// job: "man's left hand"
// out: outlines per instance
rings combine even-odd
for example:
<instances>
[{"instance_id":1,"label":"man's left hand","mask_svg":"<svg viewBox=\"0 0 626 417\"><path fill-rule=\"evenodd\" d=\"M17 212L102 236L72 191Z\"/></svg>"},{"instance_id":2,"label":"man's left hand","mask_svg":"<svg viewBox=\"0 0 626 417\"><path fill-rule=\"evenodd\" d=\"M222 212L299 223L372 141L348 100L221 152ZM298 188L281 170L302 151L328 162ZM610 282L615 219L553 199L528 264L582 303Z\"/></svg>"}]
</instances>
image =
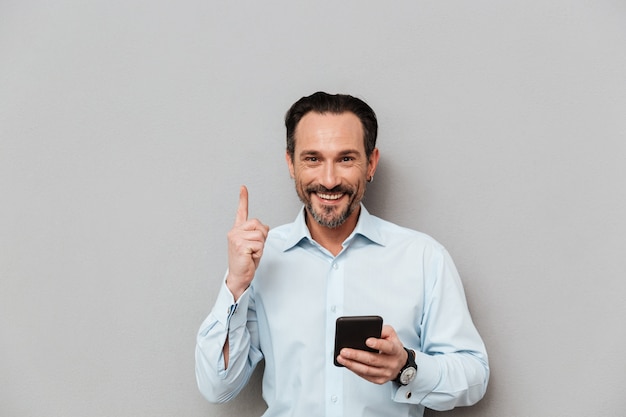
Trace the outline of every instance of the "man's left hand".
<instances>
[{"instance_id":1,"label":"man's left hand","mask_svg":"<svg viewBox=\"0 0 626 417\"><path fill-rule=\"evenodd\" d=\"M383 384L396 378L408 359L407 353L392 326L386 325L383 327L380 339L374 338L367 339L366 344L369 347L378 351L378 353L374 353L356 349L345 348L341 350L340 354L337 359L338 362L356 374L369 381L378 384Z\"/></svg>"}]
</instances>

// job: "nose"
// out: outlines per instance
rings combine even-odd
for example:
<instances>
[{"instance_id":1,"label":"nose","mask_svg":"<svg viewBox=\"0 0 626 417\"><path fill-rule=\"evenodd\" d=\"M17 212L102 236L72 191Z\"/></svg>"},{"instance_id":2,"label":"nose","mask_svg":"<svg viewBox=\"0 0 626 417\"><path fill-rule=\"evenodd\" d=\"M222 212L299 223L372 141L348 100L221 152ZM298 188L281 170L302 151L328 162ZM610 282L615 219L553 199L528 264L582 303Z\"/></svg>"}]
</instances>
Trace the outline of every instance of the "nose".
<instances>
[{"instance_id":1,"label":"nose","mask_svg":"<svg viewBox=\"0 0 626 417\"><path fill-rule=\"evenodd\" d=\"M332 163L326 163L323 169L322 177L320 180L320 184L326 188L326 189L331 190L340 184L341 180L336 166Z\"/></svg>"}]
</instances>

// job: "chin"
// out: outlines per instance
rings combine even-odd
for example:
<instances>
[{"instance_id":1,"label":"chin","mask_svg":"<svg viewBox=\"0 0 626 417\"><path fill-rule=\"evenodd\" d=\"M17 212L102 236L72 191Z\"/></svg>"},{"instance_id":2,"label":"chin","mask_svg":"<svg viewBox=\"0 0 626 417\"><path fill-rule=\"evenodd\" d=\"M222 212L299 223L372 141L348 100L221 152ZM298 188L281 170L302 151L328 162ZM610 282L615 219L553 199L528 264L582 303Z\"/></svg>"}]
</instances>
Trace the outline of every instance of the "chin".
<instances>
[{"instance_id":1,"label":"chin","mask_svg":"<svg viewBox=\"0 0 626 417\"><path fill-rule=\"evenodd\" d=\"M348 220L354 211L350 206L346 207L326 206L322 205L314 208L309 207L309 212L318 224L333 229L341 226Z\"/></svg>"}]
</instances>

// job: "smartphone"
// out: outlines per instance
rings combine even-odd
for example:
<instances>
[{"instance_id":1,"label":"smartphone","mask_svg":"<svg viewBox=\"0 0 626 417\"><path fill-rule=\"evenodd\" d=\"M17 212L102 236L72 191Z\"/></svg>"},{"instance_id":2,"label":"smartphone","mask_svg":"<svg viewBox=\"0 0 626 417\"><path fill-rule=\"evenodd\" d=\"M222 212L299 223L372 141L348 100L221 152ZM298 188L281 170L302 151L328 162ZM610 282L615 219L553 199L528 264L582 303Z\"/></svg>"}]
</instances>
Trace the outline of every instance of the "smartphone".
<instances>
[{"instance_id":1,"label":"smartphone","mask_svg":"<svg viewBox=\"0 0 626 417\"><path fill-rule=\"evenodd\" d=\"M336 322L335 341L334 362L335 366L344 366L337 362L337 358L342 348L346 347L373 352L377 351L366 346L365 342L369 337L381 338L383 320L382 317L373 315L374 316L345 316L337 318Z\"/></svg>"}]
</instances>

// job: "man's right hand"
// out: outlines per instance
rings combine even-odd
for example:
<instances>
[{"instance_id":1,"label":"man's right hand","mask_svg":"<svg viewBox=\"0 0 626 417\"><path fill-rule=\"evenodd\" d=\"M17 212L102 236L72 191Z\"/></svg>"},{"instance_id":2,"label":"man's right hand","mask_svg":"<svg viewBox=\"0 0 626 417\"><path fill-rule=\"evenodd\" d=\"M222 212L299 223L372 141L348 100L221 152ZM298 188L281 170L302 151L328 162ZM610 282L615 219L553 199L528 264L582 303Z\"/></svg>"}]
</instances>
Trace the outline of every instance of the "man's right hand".
<instances>
[{"instance_id":1,"label":"man's right hand","mask_svg":"<svg viewBox=\"0 0 626 417\"><path fill-rule=\"evenodd\" d=\"M269 230L269 226L263 224L257 219L248 220L248 189L243 185L240 190L239 204L234 225L228 234L228 261L229 269L226 281L227 286L237 301L250 284L260 261L263 251L264 246Z\"/></svg>"}]
</instances>

